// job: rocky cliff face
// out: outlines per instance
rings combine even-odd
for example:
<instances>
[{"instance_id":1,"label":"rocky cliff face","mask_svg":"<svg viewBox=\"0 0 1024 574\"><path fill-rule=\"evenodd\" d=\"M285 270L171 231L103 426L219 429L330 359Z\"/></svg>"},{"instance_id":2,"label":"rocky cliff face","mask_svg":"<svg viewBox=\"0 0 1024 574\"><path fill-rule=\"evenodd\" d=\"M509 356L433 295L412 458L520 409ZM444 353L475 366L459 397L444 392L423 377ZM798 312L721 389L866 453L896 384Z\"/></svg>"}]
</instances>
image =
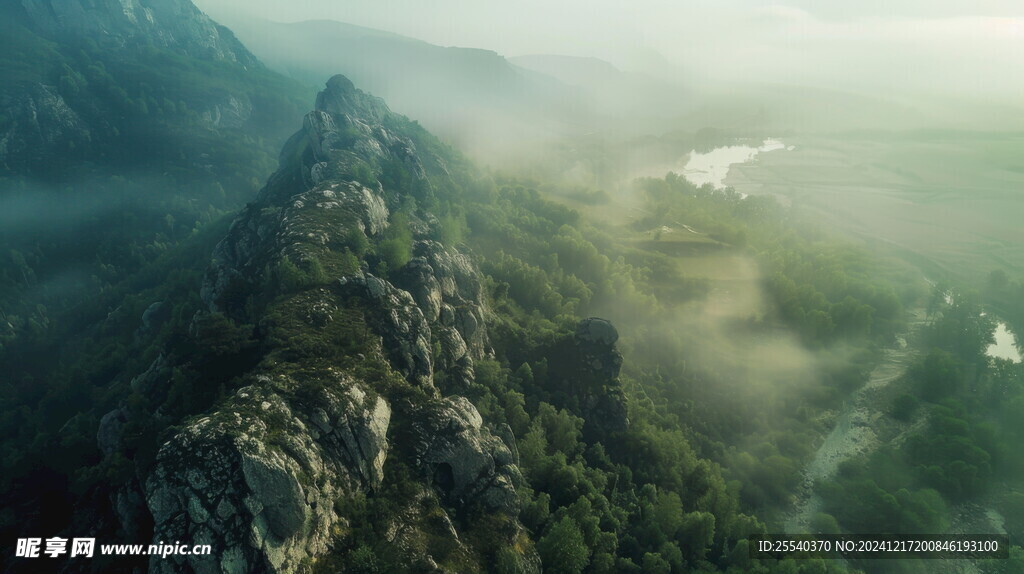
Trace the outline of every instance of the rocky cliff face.
<instances>
[{"instance_id":1,"label":"rocky cliff face","mask_svg":"<svg viewBox=\"0 0 1024 574\"><path fill-rule=\"evenodd\" d=\"M406 488L391 502L386 537L403 567L438 572L483 570L497 549L512 549L524 572L539 571L538 560L518 520L517 486L522 482L509 429L491 429L468 399L447 393L473 382L475 361L491 353L486 327L489 314L478 269L468 256L435 240L438 222L429 213L410 206L409 196L427 202L445 177L440 158L425 158L383 102L364 93L340 76L331 79L303 126L282 151L282 167L234 223L216 251L201 292L210 312L255 325L264 357L233 392L206 414L184 421L162 445L151 468L139 469L135 484L115 495L122 523L151 515L154 542L176 540L213 544L214 555L151 560L153 572L302 572L343 546L351 524L348 501L389 491L401 482ZM389 269L367 251L393 225L407 225L412 257L400 267ZM174 358L163 355L132 384L157 404L167 393ZM117 452L128 412L120 408L105 417L98 438L107 456ZM484 544L472 541L479 517L501 525ZM403 468L402 480L391 477Z\"/></svg>"},{"instance_id":2,"label":"rocky cliff face","mask_svg":"<svg viewBox=\"0 0 1024 574\"><path fill-rule=\"evenodd\" d=\"M122 138L133 136L140 122L154 138L176 127L259 130L282 101L255 91L248 80L269 74L252 54L226 29L201 12L190 0L19 0L0 4L8 59L3 64L11 68L0 88L0 156L0 171L22 174L35 172L48 177L82 160L101 163L124 154ZM21 69L21 56L36 58L31 68ZM171 94L161 82L164 75L175 88Z\"/></svg>"},{"instance_id":3,"label":"rocky cliff face","mask_svg":"<svg viewBox=\"0 0 1024 574\"><path fill-rule=\"evenodd\" d=\"M54 87L37 84L21 93L0 95L0 104L9 118L8 126L0 130L0 166L8 164L15 167L25 164L37 164L44 161L49 150L57 149L65 151L71 147L88 144L90 137L89 127L76 111L72 109Z\"/></svg>"},{"instance_id":4,"label":"rocky cliff face","mask_svg":"<svg viewBox=\"0 0 1024 574\"><path fill-rule=\"evenodd\" d=\"M596 425L601 432L624 430L629 425L625 397L618 378L622 363L622 354L614 347L619 333L609 321L598 318L588 318L579 323L573 338L573 345L569 355L575 362L575 376L568 376L570 389L581 401L581 412L591 426Z\"/></svg>"},{"instance_id":5,"label":"rocky cliff face","mask_svg":"<svg viewBox=\"0 0 1024 574\"><path fill-rule=\"evenodd\" d=\"M257 65L257 60L242 45L228 29L215 23L188 0L21 0L20 4L35 28L51 36L61 34L88 37L100 42L109 42L122 46L150 43L175 50L192 57L237 62L247 66Z\"/></svg>"},{"instance_id":6,"label":"rocky cliff face","mask_svg":"<svg viewBox=\"0 0 1024 574\"><path fill-rule=\"evenodd\" d=\"M585 433L594 438L601 438L617 431L625 430L629 424L625 395L619 380L623 357L614 345L618 339L618 332L610 322L604 319L592 317L580 321L574 333L552 346L548 353L551 366L550 377L554 388L569 400L559 406L570 408L586 420Z\"/></svg>"},{"instance_id":7,"label":"rocky cliff face","mask_svg":"<svg viewBox=\"0 0 1024 574\"><path fill-rule=\"evenodd\" d=\"M301 564L329 550L333 527L345 518L335 513L335 501L357 490L370 490L381 485L388 448L387 434L392 410L382 397L367 394L359 383L339 374L322 373L321 384L312 395L298 396L304 385L283 376L258 376L254 384L241 388L215 412L192 421L161 448L156 466L144 484L146 503L155 523L154 540L193 540L214 545L216 556L176 560L155 559L149 564L151 572L178 572L187 567L199 572L296 571Z\"/></svg>"}]
</instances>

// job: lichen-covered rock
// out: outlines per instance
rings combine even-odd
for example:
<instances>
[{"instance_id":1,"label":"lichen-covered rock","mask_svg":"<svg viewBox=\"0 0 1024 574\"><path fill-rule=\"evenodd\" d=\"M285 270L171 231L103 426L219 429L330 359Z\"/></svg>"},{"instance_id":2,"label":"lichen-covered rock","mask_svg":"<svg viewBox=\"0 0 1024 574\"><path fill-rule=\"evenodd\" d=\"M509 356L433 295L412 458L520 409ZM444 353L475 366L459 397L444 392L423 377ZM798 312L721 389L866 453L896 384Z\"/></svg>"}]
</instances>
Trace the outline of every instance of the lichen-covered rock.
<instances>
[{"instance_id":1,"label":"lichen-covered rock","mask_svg":"<svg viewBox=\"0 0 1024 574\"><path fill-rule=\"evenodd\" d=\"M439 287L443 303L449 306L453 314L447 318L439 317L444 324L456 327L471 356L475 359L483 358L491 352L489 340L484 326L489 312L481 274L470 258L454 249L447 249L435 241L422 241L417 243L416 250L428 263L433 272Z\"/></svg>"},{"instance_id":2,"label":"lichen-covered rock","mask_svg":"<svg viewBox=\"0 0 1024 574\"><path fill-rule=\"evenodd\" d=\"M495 433L503 441L510 451L512 456L513 464L520 465L520 457L514 433L511 427L506 422L496 426Z\"/></svg>"},{"instance_id":3,"label":"lichen-covered rock","mask_svg":"<svg viewBox=\"0 0 1024 574\"><path fill-rule=\"evenodd\" d=\"M462 507L481 506L487 510L516 515L519 508L515 487L521 483L522 477L514 462L515 458L503 441L485 428L479 412L466 398L457 396L446 398L424 407L418 414L414 426L417 436L417 448L420 464L449 503Z\"/></svg>"},{"instance_id":4,"label":"lichen-covered rock","mask_svg":"<svg viewBox=\"0 0 1024 574\"><path fill-rule=\"evenodd\" d=\"M302 130L288 141L281 153L282 167L270 180L257 199L257 203L278 204L328 179L365 181L365 177L355 177L359 174L380 177L384 164L401 165L409 179L409 185L402 189L376 189L386 197L389 206L398 207L402 195L412 195L422 200L430 192L431 186L421 159L413 142L384 124L390 112L382 100L354 88L345 76L336 76L327 81L327 87L318 96L315 110L305 116Z\"/></svg>"},{"instance_id":5,"label":"lichen-covered rock","mask_svg":"<svg viewBox=\"0 0 1024 574\"><path fill-rule=\"evenodd\" d=\"M317 188L290 196L288 204L277 207L263 207L259 204L250 205L236 219L225 238L215 248L213 260L204 280L201 295L211 311L232 311L246 295L266 288L266 270L285 256L297 262L320 257L332 248L347 246L353 232L375 237L387 227L389 212L380 193L355 182L325 182Z\"/></svg>"},{"instance_id":6,"label":"lichen-covered rock","mask_svg":"<svg viewBox=\"0 0 1024 574\"><path fill-rule=\"evenodd\" d=\"M432 386L433 362L431 347L431 330L424 317L422 312L408 292L397 288L387 281L369 274L340 278L338 284L344 297L359 297L371 303L371 312L374 317L373 327L381 335L394 367L412 383L427 387Z\"/></svg>"},{"instance_id":7,"label":"lichen-covered rock","mask_svg":"<svg viewBox=\"0 0 1024 574\"><path fill-rule=\"evenodd\" d=\"M424 257L415 257L407 263L405 267L400 270L396 282L410 292L423 313L428 322L433 323L439 320L443 300L441 288L433 269Z\"/></svg>"},{"instance_id":8,"label":"lichen-covered rock","mask_svg":"<svg viewBox=\"0 0 1024 574\"><path fill-rule=\"evenodd\" d=\"M452 327L441 326L437 331L437 335L442 351L442 357L446 368L452 368L465 358L471 362L472 360L468 355L468 349L459 331Z\"/></svg>"},{"instance_id":9,"label":"lichen-covered rock","mask_svg":"<svg viewBox=\"0 0 1024 574\"><path fill-rule=\"evenodd\" d=\"M446 248L438 242L430 240L419 240L414 247L415 257L396 275L395 283L412 294L430 324L441 327L434 330L440 334L442 348L448 360L447 366L453 366L465 355L476 360L487 356L491 351L485 327L488 311L480 273L469 257L452 248Z\"/></svg>"},{"instance_id":10,"label":"lichen-covered rock","mask_svg":"<svg viewBox=\"0 0 1024 574\"><path fill-rule=\"evenodd\" d=\"M304 560L327 552L333 525L340 520L334 509L334 502L359 490L375 489L383 479L383 466L388 450L386 436L392 411L382 398L368 393L353 381L337 376L314 389L302 389L304 384L281 377L277 382L265 377L241 389L216 413L193 420L161 447L154 469L145 484L146 501L154 521L154 540L185 540L213 545L215 556L179 556L174 559L152 559L150 565L151 572L177 572L187 568L197 572L293 571Z\"/></svg>"}]
</instances>

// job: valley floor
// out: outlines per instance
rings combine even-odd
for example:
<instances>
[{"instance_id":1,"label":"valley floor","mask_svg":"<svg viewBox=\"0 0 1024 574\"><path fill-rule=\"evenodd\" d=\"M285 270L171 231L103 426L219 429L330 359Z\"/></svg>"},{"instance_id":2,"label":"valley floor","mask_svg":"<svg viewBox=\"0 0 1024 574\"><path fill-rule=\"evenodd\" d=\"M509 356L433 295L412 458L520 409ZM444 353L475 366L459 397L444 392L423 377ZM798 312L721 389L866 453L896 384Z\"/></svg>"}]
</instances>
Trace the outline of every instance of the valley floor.
<instances>
[{"instance_id":1,"label":"valley floor","mask_svg":"<svg viewBox=\"0 0 1024 574\"><path fill-rule=\"evenodd\" d=\"M894 397L903 391L904 382L900 379L920 351L914 343L919 339L925 320L924 309L913 309L908 312L908 330L892 348L886 350L880 363L875 367L866 383L846 400L833 428L804 470L804 477L793 512L784 520L784 531L788 533L806 532L815 514L822 512L822 500L815 490L815 482L832 479L842 463L856 456L868 454L883 443L897 443L910 433L921 428L926 421L920 416L910 424L898 426L886 415Z\"/></svg>"}]
</instances>

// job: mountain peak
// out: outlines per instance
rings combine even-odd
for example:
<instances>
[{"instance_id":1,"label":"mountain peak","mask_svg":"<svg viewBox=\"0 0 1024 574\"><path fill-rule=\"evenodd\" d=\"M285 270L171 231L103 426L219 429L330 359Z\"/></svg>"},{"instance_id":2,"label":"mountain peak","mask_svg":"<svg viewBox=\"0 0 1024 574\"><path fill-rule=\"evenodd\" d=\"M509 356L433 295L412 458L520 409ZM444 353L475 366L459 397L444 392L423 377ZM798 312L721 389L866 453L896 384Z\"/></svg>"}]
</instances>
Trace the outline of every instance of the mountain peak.
<instances>
[{"instance_id":1,"label":"mountain peak","mask_svg":"<svg viewBox=\"0 0 1024 574\"><path fill-rule=\"evenodd\" d=\"M340 74L336 74L327 81L326 86L317 96L315 110L341 116L358 116L377 122L391 111L383 100L356 88L351 80Z\"/></svg>"},{"instance_id":2,"label":"mountain peak","mask_svg":"<svg viewBox=\"0 0 1024 574\"><path fill-rule=\"evenodd\" d=\"M326 85L329 92L335 92L343 94L346 93L354 92L356 89L352 81L342 74L336 74L327 81Z\"/></svg>"}]
</instances>

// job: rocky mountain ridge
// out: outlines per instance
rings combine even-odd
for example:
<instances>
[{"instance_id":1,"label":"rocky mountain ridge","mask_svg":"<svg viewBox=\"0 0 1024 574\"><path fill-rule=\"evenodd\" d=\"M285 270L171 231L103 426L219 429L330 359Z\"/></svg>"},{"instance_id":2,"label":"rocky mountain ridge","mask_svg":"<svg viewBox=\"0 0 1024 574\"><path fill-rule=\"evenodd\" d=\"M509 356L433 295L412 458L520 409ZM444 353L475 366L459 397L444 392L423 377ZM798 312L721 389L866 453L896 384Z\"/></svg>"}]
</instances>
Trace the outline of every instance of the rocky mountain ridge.
<instances>
[{"instance_id":1,"label":"rocky mountain ridge","mask_svg":"<svg viewBox=\"0 0 1024 574\"><path fill-rule=\"evenodd\" d=\"M385 537L406 569L439 572L482 571L498 552L514 557L521 572L540 572L539 559L518 517L521 476L513 431L489 426L470 401L456 393L474 383L474 362L492 354L487 328L490 313L480 271L468 255L436 240L439 221L427 210L410 206L429 203L446 183L445 161L419 148L383 102L356 89L346 78L336 75L318 97L316 107L283 150L281 167L254 201L241 212L216 250L201 293L209 310L192 319L195 326L211 316L229 317L235 325L253 325L263 357L230 385L235 389L205 414L185 420L166 436L151 466L137 465L135 480L112 495L111 503L125 532L131 523L152 523L152 540L187 540L213 545L214 555L150 560L152 572L306 572L345 543L346 533L359 526L349 509L356 502L405 483L406 491L394 500ZM131 385L149 398L158 417L175 367L189 358L163 355ZM616 369L621 359L613 349L614 328L599 319L581 324L580 349L609 351L609 358L593 358L594 368ZM359 245L379 243L391 226L408 226L412 257L393 269ZM98 436L108 457L119 453L120 433L133 414L123 407L105 416ZM283 272L306 278L298 285L283 280ZM404 482L393 478L397 468L410 475Z\"/></svg>"}]
</instances>

